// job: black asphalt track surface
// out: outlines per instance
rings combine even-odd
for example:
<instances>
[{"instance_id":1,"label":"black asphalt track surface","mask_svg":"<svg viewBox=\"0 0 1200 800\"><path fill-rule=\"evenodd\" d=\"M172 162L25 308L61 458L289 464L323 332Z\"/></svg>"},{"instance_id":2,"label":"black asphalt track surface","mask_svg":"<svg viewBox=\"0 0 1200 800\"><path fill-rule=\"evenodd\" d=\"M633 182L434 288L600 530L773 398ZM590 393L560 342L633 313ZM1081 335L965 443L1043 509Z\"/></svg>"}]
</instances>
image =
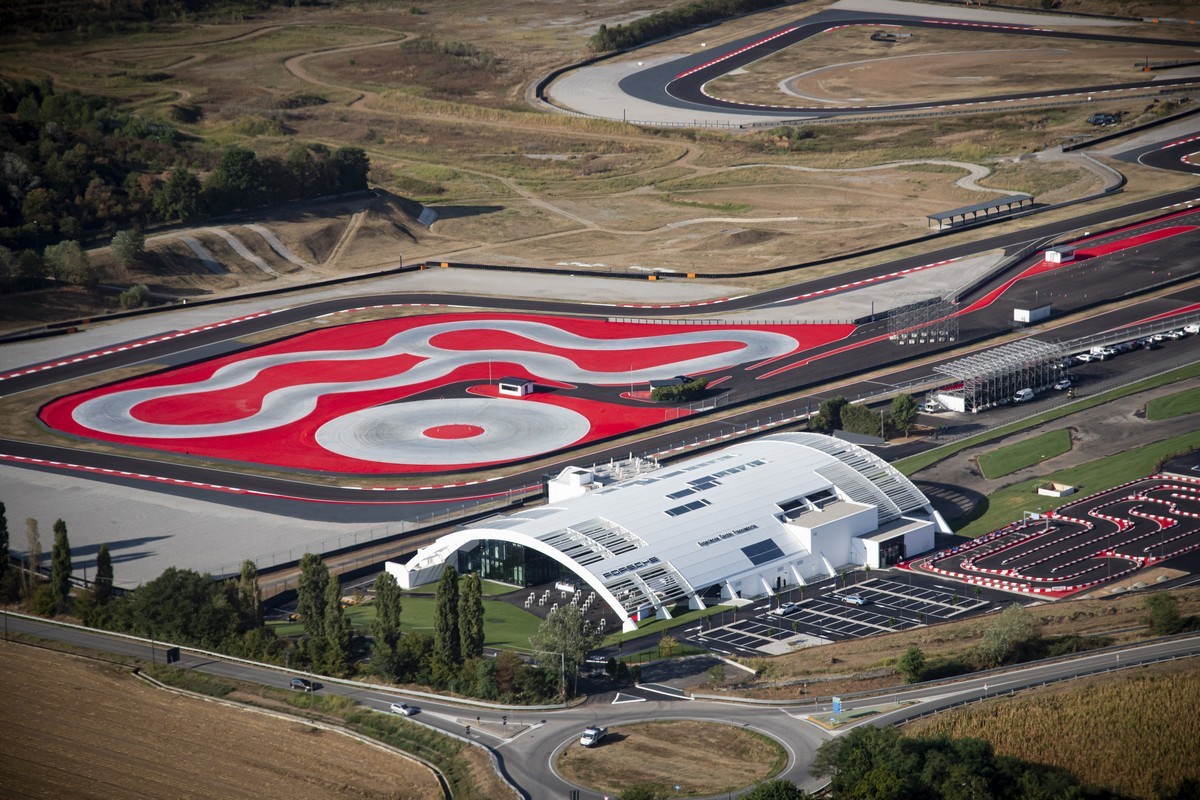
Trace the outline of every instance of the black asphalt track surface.
<instances>
[{"instance_id":1,"label":"black asphalt track surface","mask_svg":"<svg viewBox=\"0 0 1200 800\"><path fill-rule=\"evenodd\" d=\"M696 111L698 115L716 110L733 111L750 116L777 116L782 113L818 117L822 116L927 110L972 104L1028 100L1072 94L1088 94L1150 87L1163 89L1200 83L1200 79L1192 77L1157 80L1141 80L1117 84L1071 87L1035 92L1019 92L957 100L838 107L824 104L813 106L746 104L709 97L702 90L705 83L838 26L894 26L1007 34L1016 36L1188 47L1200 46L1200 42L1137 37L1112 34L1055 31L1020 25L971 23L966 21L933 19L935 11L927 18L885 14L827 10L793 23L755 34L722 47L720 51L705 51L646 69L622 79L618 84L622 92L635 98L679 109Z\"/></svg>"}]
</instances>

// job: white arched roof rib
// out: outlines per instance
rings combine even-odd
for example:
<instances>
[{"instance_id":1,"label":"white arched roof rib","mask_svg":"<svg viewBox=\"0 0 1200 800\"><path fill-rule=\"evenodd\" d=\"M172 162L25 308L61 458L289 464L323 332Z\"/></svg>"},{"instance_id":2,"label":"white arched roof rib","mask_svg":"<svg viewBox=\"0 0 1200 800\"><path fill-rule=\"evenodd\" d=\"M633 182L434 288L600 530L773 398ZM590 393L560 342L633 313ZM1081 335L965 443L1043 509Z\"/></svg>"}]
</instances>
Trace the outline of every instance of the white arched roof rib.
<instances>
[{"instance_id":1,"label":"white arched roof rib","mask_svg":"<svg viewBox=\"0 0 1200 800\"><path fill-rule=\"evenodd\" d=\"M789 433L765 437L766 440L787 442L813 449L836 458L841 464L824 466L816 470L856 502L878 506L880 525L891 521L907 513L925 509L929 502L910 480L881 458L858 446L830 436L811 433Z\"/></svg>"},{"instance_id":2,"label":"white arched roof rib","mask_svg":"<svg viewBox=\"0 0 1200 800\"><path fill-rule=\"evenodd\" d=\"M594 573L558 549L535 537L525 534L517 533L497 528L472 528L455 531L439 539L439 551L443 554L443 561L451 553L478 541L503 541L527 547L550 557L569 569L592 588L600 598L607 602L622 621L628 618L628 613L614 595Z\"/></svg>"}]
</instances>

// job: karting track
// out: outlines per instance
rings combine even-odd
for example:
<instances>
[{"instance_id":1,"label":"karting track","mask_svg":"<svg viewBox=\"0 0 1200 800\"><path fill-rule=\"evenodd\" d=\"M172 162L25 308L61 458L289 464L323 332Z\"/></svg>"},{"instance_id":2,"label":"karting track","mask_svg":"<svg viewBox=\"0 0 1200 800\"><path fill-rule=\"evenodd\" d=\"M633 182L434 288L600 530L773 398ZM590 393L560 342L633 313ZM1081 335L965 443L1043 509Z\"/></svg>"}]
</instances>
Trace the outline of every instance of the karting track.
<instances>
[{"instance_id":1,"label":"karting track","mask_svg":"<svg viewBox=\"0 0 1200 800\"><path fill-rule=\"evenodd\" d=\"M722 371L746 369L841 339L853 332L853 325L669 326L574 318L487 314L438 314L349 324L302 334L271 344L86 391L49 403L39 415L49 427L66 433L150 449L307 470L353 474L454 471L531 458L680 418L689 410L656 406L630 397L625 390L653 379L710 374L715 385L731 377ZM540 391L521 399L498 396L493 376L534 379Z\"/></svg>"},{"instance_id":2,"label":"karting track","mask_svg":"<svg viewBox=\"0 0 1200 800\"><path fill-rule=\"evenodd\" d=\"M1200 549L1200 479L1157 474L1065 505L1037 520L1025 520L960 546L910 563L910 568L1006 591L1061 597L1094 587L1152 565Z\"/></svg>"},{"instance_id":3,"label":"karting track","mask_svg":"<svg viewBox=\"0 0 1200 800\"><path fill-rule=\"evenodd\" d=\"M646 403L648 381L680 375L709 377L711 387L703 402L750 398L755 384L791 385L834 368L835 361L870 351L875 364L900 359L914 351L897 348L885 327L847 324L738 325L629 323L565 317L462 313L404 317L340 325L85 391L47 403L38 416L49 428L75 436L140 448L236 462L342 474L388 474L458 472L536 458L689 416L691 407ZM1078 241L1075 261L1060 265L1039 259L955 312L973 339L1004 323L1000 300L1029 281L1066 283L1082 273L1111 289L1140 287L1147 278L1120 256L1155 243L1196 238L1200 212L1182 210L1112 234L1100 234ZM534 380L540 390L524 398L499 397L493 378L516 377ZM1056 306L1070 307L1066 296Z\"/></svg>"},{"instance_id":4,"label":"karting track","mask_svg":"<svg viewBox=\"0 0 1200 800\"><path fill-rule=\"evenodd\" d=\"M244 431L231 436L261 437L251 460L269 464L277 447L289 469L355 464L356 474L410 472L423 460L425 473L447 471L434 455L451 436L459 445L485 435L514 440L513 421L492 422L446 405L429 416L426 404L407 416L394 408L418 401L476 401L487 388L489 340L483 350L464 333L447 331L448 357L470 356L472 363L432 370L440 377L425 385L407 383L403 369L373 405L318 389L303 377L312 352L260 371L253 359L285 355L290 347L308 351L303 334L274 344L280 351L246 350L236 337L373 305L461 303L462 297L421 296L336 299L181 332L0 374L5 389L14 392L146 361L177 363L180 372L163 371L127 384L114 384L47 404L43 419L68 434L122 443L130 456L6 440L0 441L0 459L36 469L67 470L110 482L157 486L170 492L202 497L215 490L228 494L225 502L293 516L328 518L308 501L356 505L359 520L386 518L388 505L472 500L500 495L533 484L542 473L583 459L598 461L627 456L630 446L592 448L531 471L430 486L398 486L372 491L264 475L231 475L216 467L149 460L134 443L177 452L208 452L221 461L249 458L245 447L236 455L220 437L194 437L190 425L228 424L230 433L260 412L278 377L291 375L291 384L278 387L314 405L312 419L298 423L290 409L279 420L280 432ZM606 405L618 408L639 426L663 423L663 412L598 380L593 371L627 387L628 369L661 364L670 378L677 364L718 355L726 369L713 372L715 392L742 393L730 403L797 389L931 353L946 345L898 347L888 339L886 323L862 324L847 337L839 331L799 341L796 330L819 331L821 326L788 325L770 333L792 339L777 346L788 354L773 360L742 361L732 352L745 346L728 332L755 327L698 325L712 350L669 351L646 363L595 361L601 339L675 335L695 327L648 325L620 335L551 320L554 335L583 334L570 377L583 373L596 384L556 380L527 369L547 390L533 399L493 401L560 406L587 419L590 430L576 441L603 439ZM1138 202L1137 207L1169 207L1155 219L1078 241L1085 257L1058 269L1046 269L1040 256L1024 260L963 299L959 343L986 338L1011 327L1012 307L1038 299L1052 302L1058 314L1084 308L1104 298L1129 296L1200 273L1200 210L1188 208L1191 192ZM938 264L1009 241L1005 236L728 302L726 307L770 309L863 282L877 282L923 264ZM1200 292L1186 288L1155 299L1077 321L1054 332L1064 340L1149 321L1165 320L1200 308ZM719 437L738 424L759 424L764 408L709 421L701 419L686 433L689 443ZM522 371L521 360L546 358L545 345L498 330L504 348L520 340L525 351L491 364L495 378ZM628 313L627 309L509 299L490 305L547 313ZM928 377L933 365L925 364L838 389L849 398L877 391L880 381L893 385ZM326 358L319 366L337 379L365 382L381 378L353 360L332 365ZM1128 213L1127 206L1024 232L1023 239L1055 229L1070 230ZM657 455L679 447L681 432L647 433L637 444L638 452ZM243 397L219 386L218 367L241 372L253 390ZM205 383L204 406L181 402L200 387L183 385L174 398L164 387L182 378ZM381 404L384 410L331 426L319 441L314 433L335 418ZM785 409L815 408L824 395L792 396ZM391 353L373 365L415 366L412 354ZM467 455L473 465L518 455L494 450ZM528 315L496 313L487 317L507 325L532 321ZM404 436L415 436L413 455L395 455ZM646 317L685 314L690 309L644 309ZM205 353L209 360L183 363L176 352ZM364 323L374 338L364 344L378 346L388 336ZM93 398L98 401L77 420L72 410ZM332 349L362 350L352 337ZM434 323L449 316L411 318Z\"/></svg>"},{"instance_id":5,"label":"karting track","mask_svg":"<svg viewBox=\"0 0 1200 800\"><path fill-rule=\"evenodd\" d=\"M1200 47L1197 42L1086 32L1066 32L1020 24L1001 24L836 10L827 10L801 20L724 45L716 55L709 51L690 55L641 70L620 80L617 86L626 96L658 106L702 114L716 112L732 113L749 117L778 117L781 113L815 117L921 111L1078 96L1095 96L1117 91L1151 88L1159 89L1200 84L1200 77L1146 79L1115 84L1059 88L1045 91L1009 93L951 101L894 103L870 105L832 105L752 104L713 97L705 91L706 83L826 32L848 27L897 28L929 28L960 31L966 36L979 31L1033 38L1113 42L1151 46Z\"/></svg>"}]
</instances>

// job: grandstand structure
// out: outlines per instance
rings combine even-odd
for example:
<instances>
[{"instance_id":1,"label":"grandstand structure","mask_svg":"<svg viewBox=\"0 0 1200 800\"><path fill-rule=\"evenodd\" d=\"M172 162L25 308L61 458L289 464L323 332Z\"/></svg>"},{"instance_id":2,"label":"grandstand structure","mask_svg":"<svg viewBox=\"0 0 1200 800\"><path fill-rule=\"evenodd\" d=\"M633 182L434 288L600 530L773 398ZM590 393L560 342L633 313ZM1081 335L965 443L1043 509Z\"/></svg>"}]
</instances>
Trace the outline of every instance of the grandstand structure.
<instances>
[{"instance_id":1,"label":"grandstand structure","mask_svg":"<svg viewBox=\"0 0 1200 800\"><path fill-rule=\"evenodd\" d=\"M957 341L959 334L958 304L951 299L938 296L931 296L909 302L886 311L886 318L889 340L898 345L942 344Z\"/></svg>"},{"instance_id":2,"label":"grandstand structure","mask_svg":"<svg viewBox=\"0 0 1200 800\"><path fill-rule=\"evenodd\" d=\"M946 376L948 382L934 392L936 400L947 408L955 411L972 413L1010 402L1020 389L1031 389L1035 392L1051 387L1061 377L1066 353L1062 344L1047 343L1031 338L1012 342L935 367L935 373Z\"/></svg>"}]
</instances>

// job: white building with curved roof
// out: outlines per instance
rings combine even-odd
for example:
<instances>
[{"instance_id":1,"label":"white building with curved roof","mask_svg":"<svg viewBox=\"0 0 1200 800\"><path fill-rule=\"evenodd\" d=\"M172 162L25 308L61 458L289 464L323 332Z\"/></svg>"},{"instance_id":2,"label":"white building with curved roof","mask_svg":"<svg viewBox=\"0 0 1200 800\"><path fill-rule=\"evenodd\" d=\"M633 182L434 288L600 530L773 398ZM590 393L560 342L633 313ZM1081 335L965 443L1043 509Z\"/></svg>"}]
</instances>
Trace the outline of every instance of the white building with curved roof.
<instances>
[{"instance_id":1,"label":"white building with curved roof","mask_svg":"<svg viewBox=\"0 0 1200 800\"><path fill-rule=\"evenodd\" d=\"M783 433L738 443L727 448L609 482L601 471L571 467L549 483L549 504L482 521L453 532L422 549L405 565L389 561L387 568L405 589L437 581L447 562L462 571L480 570L482 577L527 586L558 582L573 583L612 609L625 631L651 615L666 619L682 603L693 609L734 598L752 598L832 576L846 566L883 567L933 548L935 532L949 530L921 492L901 473L865 449L832 437L810 433Z\"/></svg>"}]
</instances>

